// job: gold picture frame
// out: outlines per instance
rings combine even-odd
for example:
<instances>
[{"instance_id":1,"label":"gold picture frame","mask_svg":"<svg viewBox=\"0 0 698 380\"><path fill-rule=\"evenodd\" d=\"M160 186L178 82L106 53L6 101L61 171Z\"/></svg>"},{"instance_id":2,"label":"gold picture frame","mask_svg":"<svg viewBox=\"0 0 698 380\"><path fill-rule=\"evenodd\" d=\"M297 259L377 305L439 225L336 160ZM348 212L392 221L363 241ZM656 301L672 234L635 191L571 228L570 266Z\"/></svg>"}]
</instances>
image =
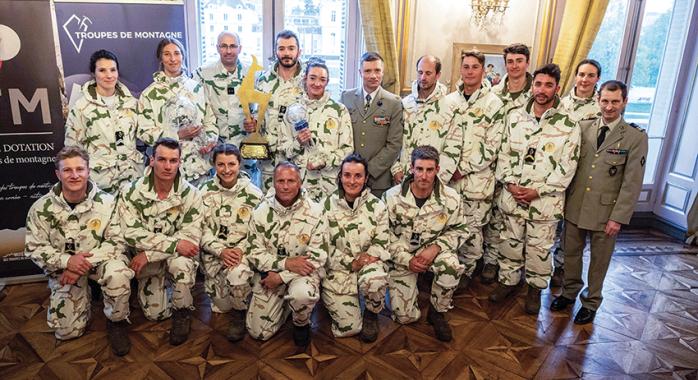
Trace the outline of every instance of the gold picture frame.
<instances>
[{"instance_id":1,"label":"gold picture frame","mask_svg":"<svg viewBox=\"0 0 698 380\"><path fill-rule=\"evenodd\" d=\"M503 56L503 50L507 45L483 44L457 42L453 43L452 54L452 59L450 83L450 91L456 91L456 86L460 79L460 72L461 56L462 52L472 50L477 50L484 54L486 58L486 72L488 64L493 64L502 79L506 71Z\"/></svg>"}]
</instances>

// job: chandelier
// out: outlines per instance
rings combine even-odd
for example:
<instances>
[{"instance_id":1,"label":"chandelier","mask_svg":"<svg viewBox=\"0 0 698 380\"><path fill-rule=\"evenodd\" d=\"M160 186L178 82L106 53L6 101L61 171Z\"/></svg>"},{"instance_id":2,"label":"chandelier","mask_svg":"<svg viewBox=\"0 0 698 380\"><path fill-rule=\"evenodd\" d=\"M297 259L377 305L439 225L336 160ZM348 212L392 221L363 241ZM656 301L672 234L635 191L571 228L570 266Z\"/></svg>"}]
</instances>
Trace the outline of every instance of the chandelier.
<instances>
[{"instance_id":1,"label":"chandelier","mask_svg":"<svg viewBox=\"0 0 698 380\"><path fill-rule=\"evenodd\" d=\"M491 24L499 25L502 23L505 12L508 7L509 0L471 0L472 13L472 19L477 26L481 29L485 29Z\"/></svg>"}]
</instances>

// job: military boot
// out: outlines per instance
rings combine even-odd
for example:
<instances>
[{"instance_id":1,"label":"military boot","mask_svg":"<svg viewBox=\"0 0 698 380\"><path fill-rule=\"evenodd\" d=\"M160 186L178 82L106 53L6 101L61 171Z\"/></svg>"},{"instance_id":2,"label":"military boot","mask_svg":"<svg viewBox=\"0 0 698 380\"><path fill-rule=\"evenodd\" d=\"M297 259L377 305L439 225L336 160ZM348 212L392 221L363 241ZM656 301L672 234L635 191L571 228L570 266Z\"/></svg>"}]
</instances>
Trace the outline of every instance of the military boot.
<instances>
[{"instance_id":1,"label":"military boot","mask_svg":"<svg viewBox=\"0 0 698 380\"><path fill-rule=\"evenodd\" d=\"M537 315L539 312L541 304L541 290L529 284L528 287L528 292L525 301L525 310L527 314L532 315Z\"/></svg>"},{"instance_id":2,"label":"military boot","mask_svg":"<svg viewBox=\"0 0 698 380\"><path fill-rule=\"evenodd\" d=\"M564 269L560 267L556 267L551 278L550 285L551 289L553 287L560 287L563 285L564 277Z\"/></svg>"},{"instance_id":3,"label":"military boot","mask_svg":"<svg viewBox=\"0 0 698 380\"><path fill-rule=\"evenodd\" d=\"M517 285L505 285L501 283L498 283L497 288L490 294L488 298L490 302L496 303L500 302L504 300L513 294L517 290Z\"/></svg>"},{"instance_id":4,"label":"military boot","mask_svg":"<svg viewBox=\"0 0 698 380\"><path fill-rule=\"evenodd\" d=\"M490 284L495 282L497 278L497 275L498 269L497 265L488 263L484 265L480 278L480 282L484 284Z\"/></svg>"},{"instance_id":5,"label":"military boot","mask_svg":"<svg viewBox=\"0 0 698 380\"><path fill-rule=\"evenodd\" d=\"M242 340L246 333L245 319L246 315L246 310L237 310L233 309L231 313L232 318L229 325L227 333L227 339L232 342L236 342Z\"/></svg>"},{"instance_id":6,"label":"military boot","mask_svg":"<svg viewBox=\"0 0 698 380\"><path fill-rule=\"evenodd\" d=\"M128 335L128 321L124 320L115 322L107 319L107 328L108 338L111 348L115 355L120 356L126 355L130 350L131 344Z\"/></svg>"},{"instance_id":7,"label":"military boot","mask_svg":"<svg viewBox=\"0 0 698 380\"><path fill-rule=\"evenodd\" d=\"M456 291L459 293L464 292L468 288L470 281L470 277L464 274L460 278L458 287Z\"/></svg>"},{"instance_id":8,"label":"military boot","mask_svg":"<svg viewBox=\"0 0 698 380\"><path fill-rule=\"evenodd\" d=\"M441 341L448 342L452 340L452 331L448 323L445 318L445 312L437 312L431 304L427 317L427 321L433 326L436 338Z\"/></svg>"},{"instance_id":9,"label":"military boot","mask_svg":"<svg viewBox=\"0 0 698 380\"><path fill-rule=\"evenodd\" d=\"M293 331L293 339L296 346L303 347L307 347L310 342L310 324L302 326L294 326Z\"/></svg>"},{"instance_id":10,"label":"military boot","mask_svg":"<svg viewBox=\"0 0 698 380\"><path fill-rule=\"evenodd\" d=\"M191 311L187 307L182 309L174 309L172 316L172 327L171 327L169 340L171 345L177 346L185 342L188 338L190 332L191 322Z\"/></svg>"},{"instance_id":11,"label":"military boot","mask_svg":"<svg viewBox=\"0 0 698 380\"><path fill-rule=\"evenodd\" d=\"M366 343L371 343L376 341L378 335L379 329L377 318L377 314L369 310L365 310L363 316L362 329L360 333L360 340Z\"/></svg>"}]
</instances>

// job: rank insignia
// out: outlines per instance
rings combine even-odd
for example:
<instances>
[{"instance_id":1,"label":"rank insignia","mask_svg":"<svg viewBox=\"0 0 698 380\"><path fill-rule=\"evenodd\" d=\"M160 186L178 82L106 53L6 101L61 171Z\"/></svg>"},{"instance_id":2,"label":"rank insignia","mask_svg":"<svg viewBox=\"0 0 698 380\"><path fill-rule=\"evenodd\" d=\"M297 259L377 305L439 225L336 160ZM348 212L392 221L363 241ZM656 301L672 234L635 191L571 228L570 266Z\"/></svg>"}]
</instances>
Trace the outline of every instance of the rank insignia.
<instances>
[{"instance_id":1,"label":"rank insignia","mask_svg":"<svg viewBox=\"0 0 698 380\"><path fill-rule=\"evenodd\" d=\"M640 161L642 167L643 166L644 166L646 161L645 157L643 156Z\"/></svg>"},{"instance_id":2,"label":"rank insignia","mask_svg":"<svg viewBox=\"0 0 698 380\"><path fill-rule=\"evenodd\" d=\"M222 240L226 240L229 233L229 230L227 226L221 225L219 228L219 229L217 237Z\"/></svg>"},{"instance_id":3,"label":"rank insignia","mask_svg":"<svg viewBox=\"0 0 698 380\"><path fill-rule=\"evenodd\" d=\"M74 255L76 251L76 244L73 238L69 238L65 243L65 253L67 253L71 255Z\"/></svg>"},{"instance_id":4,"label":"rank insignia","mask_svg":"<svg viewBox=\"0 0 698 380\"><path fill-rule=\"evenodd\" d=\"M616 175L618 170L616 166L612 166L609 170L608 172L610 176L614 176Z\"/></svg>"},{"instance_id":5,"label":"rank insignia","mask_svg":"<svg viewBox=\"0 0 698 380\"><path fill-rule=\"evenodd\" d=\"M524 162L528 163L532 163L536 160L535 159L536 148L530 147L524 157Z\"/></svg>"},{"instance_id":6,"label":"rank insignia","mask_svg":"<svg viewBox=\"0 0 698 380\"><path fill-rule=\"evenodd\" d=\"M421 241L421 237L419 233L415 232L414 231L411 235L410 240L410 246L414 248L418 247L420 245Z\"/></svg>"}]
</instances>

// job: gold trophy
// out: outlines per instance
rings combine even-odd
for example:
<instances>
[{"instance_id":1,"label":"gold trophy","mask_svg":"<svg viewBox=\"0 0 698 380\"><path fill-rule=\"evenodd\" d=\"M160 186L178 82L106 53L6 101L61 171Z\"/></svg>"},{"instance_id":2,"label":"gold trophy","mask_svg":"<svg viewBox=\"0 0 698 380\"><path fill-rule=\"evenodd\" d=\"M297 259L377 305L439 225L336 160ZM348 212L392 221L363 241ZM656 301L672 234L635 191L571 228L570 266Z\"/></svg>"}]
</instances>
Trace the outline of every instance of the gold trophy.
<instances>
[{"instance_id":1,"label":"gold trophy","mask_svg":"<svg viewBox=\"0 0 698 380\"><path fill-rule=\"evenodd\" d=\"M255 73L263 69L258 63L256 56L252 55L253 60L246 75L243 79L238 95L239 100L246 118L251 119L250 104L258 103L258 115L257 126L254 132L251 133L241 142L240 147L241 156L245 159L252 159L265 160L270 159L270 149L268 140L259 133L258 129L262 124L271 94L259 91L254 88Z\"/></svg>"}]
</instances>

